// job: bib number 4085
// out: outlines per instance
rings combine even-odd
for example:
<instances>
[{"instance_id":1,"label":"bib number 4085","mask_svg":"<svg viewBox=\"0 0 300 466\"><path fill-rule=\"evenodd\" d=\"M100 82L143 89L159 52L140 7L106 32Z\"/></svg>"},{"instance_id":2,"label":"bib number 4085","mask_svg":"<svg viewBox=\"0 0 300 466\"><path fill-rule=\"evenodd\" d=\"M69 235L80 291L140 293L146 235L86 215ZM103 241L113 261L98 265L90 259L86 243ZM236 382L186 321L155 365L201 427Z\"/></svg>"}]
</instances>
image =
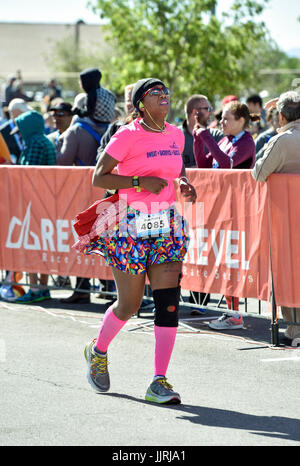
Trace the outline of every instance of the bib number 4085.
<instances>
[{"instance_id":1,"label":"bib number 4085","mask_svg":"<svg viewBox=\"0 0 300 466\"><path fill-rule=\"evenodd\" d=\"M137 235L138 237L155 236L159 236L163 234L167 234L170 232L169 221L166 212L155 214L145 214L141 213L136 219Z\"/></svg>"}]
</instances>

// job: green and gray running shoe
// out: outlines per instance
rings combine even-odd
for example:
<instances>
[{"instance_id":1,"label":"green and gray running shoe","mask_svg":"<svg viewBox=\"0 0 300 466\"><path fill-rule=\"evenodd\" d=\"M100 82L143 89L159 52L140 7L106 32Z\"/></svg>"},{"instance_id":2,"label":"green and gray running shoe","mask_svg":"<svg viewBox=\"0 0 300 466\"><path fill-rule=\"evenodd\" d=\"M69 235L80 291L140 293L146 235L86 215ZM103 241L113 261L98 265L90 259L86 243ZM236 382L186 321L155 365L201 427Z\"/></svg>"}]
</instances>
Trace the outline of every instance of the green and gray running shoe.
<instances>
[{"instance_id":1,"label":"green and gray running shoe","mask_svg":"<svg viewBox=\"0 0 300 466\"><path fill-rule=\"evenodd\" d=\"M165 377L154 379L147 390L145 397L145 400L151 402L162 404L181 404L181 399L179 394L173 391L172 385L168 383Z\"/></svg>"},{"instance_id":2,"label":"green and gray running shoe","mask_svg":"<svg viewBox=\"0 0 300 466\"><path fill-rule=\"evenodd\" d=\"M97 392L107 392L110 387L110 380L108 370L107 368L108 364L107 359L107 355L102 355L98 353L94 350L96 339L87 344L85 348L84 353L87 362L88 368L87 373L87 377L90 384Z\"/></svg>"}]
</instances>

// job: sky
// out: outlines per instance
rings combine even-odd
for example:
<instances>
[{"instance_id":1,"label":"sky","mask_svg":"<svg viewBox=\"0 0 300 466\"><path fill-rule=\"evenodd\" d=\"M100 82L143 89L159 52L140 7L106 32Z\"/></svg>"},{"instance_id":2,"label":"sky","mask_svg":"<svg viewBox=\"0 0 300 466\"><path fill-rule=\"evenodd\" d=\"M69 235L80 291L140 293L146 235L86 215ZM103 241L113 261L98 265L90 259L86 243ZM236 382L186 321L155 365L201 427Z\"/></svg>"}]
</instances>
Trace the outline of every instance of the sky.
<instances>
[{"instance_id":1,"label":"sky","mask_svg":"<svg viewBox=\"0 0 300 466\"><path fill-rule=\"evenodd\" d=\"M14 0L13 4L7 0L0 0L0 22L44 22L67 23L75 23L79 18L90 24L100 24L100 19L87 6L88 0L82 0ZM260 18L265 22L271 34L281 49L288 52L293 49L299 49L300 55L300 22L296 19L300 17L300 0L269 0L269 4ZM219 0L219 4L217 14L221 11L227 11L233 0Z\"/></svg>"}]
</instances>

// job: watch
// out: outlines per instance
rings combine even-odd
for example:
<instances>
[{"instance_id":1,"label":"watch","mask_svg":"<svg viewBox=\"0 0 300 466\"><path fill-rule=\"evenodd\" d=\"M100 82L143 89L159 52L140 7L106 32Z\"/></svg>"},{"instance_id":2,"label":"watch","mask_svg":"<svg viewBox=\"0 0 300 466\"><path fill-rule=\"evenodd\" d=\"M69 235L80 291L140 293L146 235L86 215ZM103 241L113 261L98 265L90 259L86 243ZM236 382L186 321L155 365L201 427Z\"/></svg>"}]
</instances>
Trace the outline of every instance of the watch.
<instances>
[{"instance_id":1,"label":"watch","mask_svg":"<svg viewBox=\"0 0 300 466\"><path fill-rule=\"evenodd\" d=\"M133 176L132 181L132 186L137 190L135 191L140 192L141 190L139 182L139 177L137 176Z\"/></svg>"}]
</instances>

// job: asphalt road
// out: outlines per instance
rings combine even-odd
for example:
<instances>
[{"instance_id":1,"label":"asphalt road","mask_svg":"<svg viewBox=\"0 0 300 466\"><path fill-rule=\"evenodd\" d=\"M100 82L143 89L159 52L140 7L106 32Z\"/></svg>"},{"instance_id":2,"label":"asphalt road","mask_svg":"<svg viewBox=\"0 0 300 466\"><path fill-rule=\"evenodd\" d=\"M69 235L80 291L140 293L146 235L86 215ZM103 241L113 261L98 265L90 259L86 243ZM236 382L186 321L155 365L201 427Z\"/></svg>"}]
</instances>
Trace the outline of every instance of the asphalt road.
<instances>
[{"instance_id":1,"label":"asphalt road","mask_svg":"<svg viewBox=\"0 0 300 466\"><path fill-rule=\"evenodd\" d=\"M92 304L85 306L62 307L57 298L39 305L22 305L0 302L0 350L1 396L0 446L50 446L71 445L112 446L119 452L121 447L157 446L166 448L170 446L300 446L299 392L300 350L270 347L269 321L267 317L245 316L245 329L230 332L211 332L206 324L214 313L209 311L201 320L186 321L192 328L179 326L177 339L167 377L182 397L182 404L175 406L157 406L144 401L144 394L152 378L154 341L152 326L139 326L152 321L151 314L131 319L109 347L111 390L105 394L96 394L86 380L86 365L83 353L85 343L96 336L103 315L105 301L94 299ZM181 318L192 318L189 311L182 311Z\"/></svg>"}]
</instances>

